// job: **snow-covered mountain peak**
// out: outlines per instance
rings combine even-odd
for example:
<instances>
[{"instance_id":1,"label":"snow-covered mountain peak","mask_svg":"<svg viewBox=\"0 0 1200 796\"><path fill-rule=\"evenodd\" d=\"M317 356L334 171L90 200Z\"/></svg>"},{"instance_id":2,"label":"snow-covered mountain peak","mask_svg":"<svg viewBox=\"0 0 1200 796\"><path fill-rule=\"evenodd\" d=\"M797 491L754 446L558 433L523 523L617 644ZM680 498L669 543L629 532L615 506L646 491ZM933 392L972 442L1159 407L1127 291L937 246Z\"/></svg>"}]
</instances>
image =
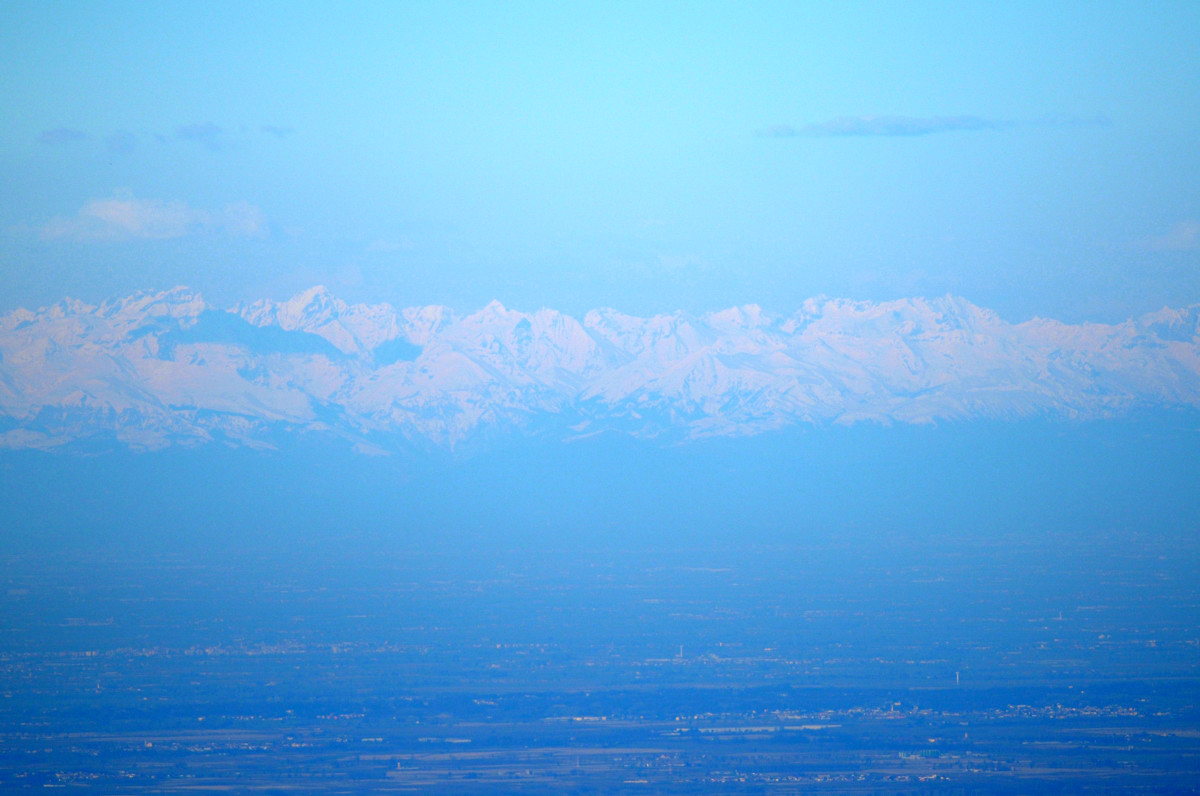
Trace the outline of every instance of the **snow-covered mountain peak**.
<instances>
[{"instance_id":1,"label":"snow-covered mountain peak","mask_svg":"<svg viewBox=\"0 0 1200 796\"><path fill-rule=\"evenodd\" d=\"M466 315L460 320L460 324L474 328L496 330L512 327L521 320L528 317L526 313L506 308L499 300L493 299L483 308L473 313Z\"/></svg>"},{"instance_id":2,"label":"snow-covered mountain peak","mask_svg":"<svg viewBox=\"0 0 1200 796\"><path fill-rule=\"evenodd\" d=\"M345 303L336 298L323 286L318 285L300 292L285 301L280 302L264 299L248 304L239 305L235 311L249 322L259 326L276 325L289 330L304 329L323 324L335 319L346 307Z\"/></svg>"},{"instance_id":3,"label":"snow-covered mountain peak","mask_svg":"<svg viewBox=\"0 0 1200 796\"><path fill-rule=\"evenodd\" d=\"M773 320L765 315L760 306L756 304L748 304L737 307L732 307L704 316L704 321L713 327L725 329L750 329L770 325Z\"/></svg>"},{"instance_id":4,"label":"snow-covered mountain peak","mask_svg":"<svg viewBox=\"0 0 1200 796\"><path fill-rule=\"evenodd\" d=\"M1158 336L1166 340L1183 341L1190 341L1200 336L1200 303L1189 307L1177 309L1165 307L1158 311L1147 314L1138 319L1139 325L1154 332Z\"/></svg>"},{"instance_id":5,"label":"snow-covered mountain peak","mask_svg":"<svg viewBox=\"0 0 1200 796\"><path fill-rule=\"evenodd\" d=\"M300 329L307 328L335 321L348 308L344 302L336 298L321 284L299 293L290 299L278 305L276 310L279 323L285 328Z\"/></svg>"},{"instance_id":6,"label":"snow-covered mountain peak","mask_svg":"<svg viewBox=\"0 0 1200 796\"><path fill-rule=\"evenodd\" d=\"M184 322L190 321L209 308L200 293L183 285L157 292L141 292L125 298L105 301L96 310L97 315L119 325L139 325L157 320L174 320Z\"/></svg>"},{"instance_id":7,"label":"snow-covered mountain peak","mask_svg":"<svg viewBox=\"0 0 1200 796\"><path fill-rule=\"evenodd\" d=\"M337 434L367 445L391 437L453 446L469 436L538 427L607 429L674 438L758 433L794 423L880 422L935 422L942 418L1105 417L1139 406L1200 405L1200 306L1155 312L1122 324L1067 324L1042 318L1010 325L990 311L955 296L874 302L818 297L781 322L752 304L695 317L680 312L641 318L610 309L592 310L580 320L550 308L521 313L494 302L462 318L440 305L397 310L387 304L348 304L318 285L283 302L262 301L217 313L189 288L138 294L93 306L69 299L38 311L16 310L0 319L0 446L54 445L108 433L149 447L219 437L261 445L280 429Z\"/></svg>"},{"instance_id":8,"label":"snow-covered mountain peak","mask_svg":"<svg viewBox=\"0 0 1200 796\"><path fill-rule=\"evenodd\" d=\"M370 305L360 304L350 305L335 296L324 286L318 285L301 292L284 302L261 300L248 305L239 305L234 311L249 322L259 327L276 326L289 331L301 331L322 337L346 354L364 355L379 345L402 334L400 316L394 308L387 304Z\"/></svg>"},{"instance_id":9,"label":"snow-covered mountain peak","mask_svg":"<svg viewBox=\"0 0 1200 796\"><path fill-rule=\"evenodd\" d=\"M404 327L404 337L416 345L426 345L445 328L454 322L455 318L453 311L447 307L439 305L429 305L422 307L404 308L400 313Z\"/></svg>"},{"instance_id":10,"label":"snow-covered mountain peak","mask_svg":"<svg viewBox=\"0 0 1200 796\"><path fill-rule=\"evenodd\" d=\"M10 313L0 316L0 331L11 331L19 328L25 328L32 324L38 319L39 315L34 312L24 308L18 308Z\"/></svg>"},{"instance_id":11,"label":"snow-covered mountain peak","mask_svg":"<svg viewBox=\"0 0 1200 796\"><path fill-rule=\"evenodd\" d=\"M68 317L75 317L88 314L95 310L94 306L73 298L67 297L52 305L45 312L46 316L52 319L60 319Z\"/></svg>"}]
</instances>

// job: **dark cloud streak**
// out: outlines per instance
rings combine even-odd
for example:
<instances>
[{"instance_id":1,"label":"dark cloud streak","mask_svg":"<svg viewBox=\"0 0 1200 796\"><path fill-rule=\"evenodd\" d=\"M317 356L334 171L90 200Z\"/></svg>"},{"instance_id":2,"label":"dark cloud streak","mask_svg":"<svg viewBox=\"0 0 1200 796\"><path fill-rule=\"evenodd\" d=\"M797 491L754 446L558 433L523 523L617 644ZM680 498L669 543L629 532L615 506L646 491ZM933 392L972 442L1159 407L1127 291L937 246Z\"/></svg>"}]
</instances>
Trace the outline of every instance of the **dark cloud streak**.
<instances>
[{"instance_id":1,"label":"dark cloud streak","mask_svg":"<svg viewBox=\"0 0 1200 796\"><path fill-rule=\"evenodd\" d=\"M175 132L176 139L196 142L211 150L216 151L224 148L225 142L223 129L211 121L205 121L178 127Z\"/></svg>"},{"instance_id":2,"label":"dark cloud streak","mask_svg":"<svg viewBox=\"0 0 1200 796\"><path fill-rule=\"evenodd\" d=\"M859 116L855 117L840 117L821 123L804 125L798 128L788 125L775 125L759 133L767 137L913 137L953 131L973 131L1002 129L1014 126L1011 122L972 116L909 117L905 116Z\"/></svg>"},{"instance_id":3,"label":"dark cloud streak","mask_svg":"<svg viewBox=\"0 0 1200 796\"><path fill-rule=\"evenodd\" d=\"M123 154L131 152L137 147L137 139L136 135L126 130L119 130L106 137L105 142L106 149L111 153Z\"/></svg>"},{"instance_id":4,"label":"dark cloud streak","mask_svg":"<svg viewBox=\"0 0 1200 796\"><path fill-rule=\"evenodd\" d=\"M72 128L61 127L55 129L42 131L38 136L38 140L43 143L53 146L70 144L87 140L91 137L88 134L80 130Z\"/></svg>"},{"instance_id":5,"label":"dark cloud streak","mask_svg":"<svg viewBox=\"0 0 1200 796\"><path fill-rule=\"evenodd\" d=\"M946 132L996 130L1018 127L1041 127L1078 129L1112 127L1112 121L1103 114L1085 116L1062 114L1050 114L1033 120L1023 121L1000 120L968 115L924 117L892 116L844 116L820 123L807 124L799 127L781 123L758 131L759 136L776 138L887 137L916 137Z\"/></svg>"}]
</instances>

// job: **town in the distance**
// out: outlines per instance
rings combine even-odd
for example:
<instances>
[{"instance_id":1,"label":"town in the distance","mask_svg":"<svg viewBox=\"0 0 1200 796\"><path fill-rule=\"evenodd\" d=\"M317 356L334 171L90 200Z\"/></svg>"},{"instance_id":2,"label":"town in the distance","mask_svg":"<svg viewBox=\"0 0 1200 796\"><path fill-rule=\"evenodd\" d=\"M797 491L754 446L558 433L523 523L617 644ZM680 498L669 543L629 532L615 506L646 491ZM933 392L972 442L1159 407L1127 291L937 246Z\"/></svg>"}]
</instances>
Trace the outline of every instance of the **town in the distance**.
<instances>
[{"instance_id":1,"label":"town in the distance","mask_svg":"<svg viewBox=\"0 0 1200 796\"><path fill-rule=\"evenodd\" d=\"M1145 539L1132 555L1118 536L1071 541L1030 538L932 540L922 545L882 538L873 550L833 541L779 547L584 554L359 552L220 556L65 551L35 572L8 555L3 595L0 789L14 793L64 787L95 793L271 792L916 793L1063 793L1095 787L1126 792L1193 792L1199 775L1195 665L1200 634L1194 546L1183 554L1163 540Z\"/></svg>"}]
</instances>

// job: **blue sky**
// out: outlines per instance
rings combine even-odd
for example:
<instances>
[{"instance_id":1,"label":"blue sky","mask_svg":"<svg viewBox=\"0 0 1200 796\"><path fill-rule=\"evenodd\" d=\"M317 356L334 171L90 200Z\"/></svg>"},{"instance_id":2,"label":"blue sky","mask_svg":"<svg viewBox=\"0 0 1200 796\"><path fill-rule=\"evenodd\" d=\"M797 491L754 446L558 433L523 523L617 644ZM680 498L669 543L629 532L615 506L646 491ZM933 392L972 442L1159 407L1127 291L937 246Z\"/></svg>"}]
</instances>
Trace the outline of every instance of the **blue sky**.
<instances>
[{"instance_id":1,"label":"blue sky","mask_svg":"<svg viewBox=\"0 0 1200 796\"><path fill-rule=\"evenodd\" d=\"M477 308L493 298L523 309L550 306L576 313L603 304L631 312L704 311L752 301L783 313L815 294L871 299L955 293L1018 320L1037 314L1072 320L1115 320L1162 306L1200 303L1200 7L1195 3L799 4L389 4L205 3L184 9L135 3L10 3L0 40L0 310L189 284L221 306L259 297L281 298L320 282L348 300Z\"/></svg>"}]
</instances>

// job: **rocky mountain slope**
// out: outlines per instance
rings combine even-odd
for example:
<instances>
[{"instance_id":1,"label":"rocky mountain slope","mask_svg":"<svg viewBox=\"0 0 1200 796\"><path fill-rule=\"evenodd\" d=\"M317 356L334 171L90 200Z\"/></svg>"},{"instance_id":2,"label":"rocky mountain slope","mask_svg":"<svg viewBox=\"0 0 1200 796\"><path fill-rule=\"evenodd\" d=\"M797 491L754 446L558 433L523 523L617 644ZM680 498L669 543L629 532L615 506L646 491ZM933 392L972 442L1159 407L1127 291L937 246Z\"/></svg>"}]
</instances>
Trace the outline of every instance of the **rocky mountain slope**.
<instances>
[{"instance_id":1,"label":"rocky mountain slope","mask_svg":"<svg viewBox=\"0 0 1200 796\"><path fill-rule=\"evenodd\" d=\"M69 299L35 312L20 309L0 317L0 447L17 448L119 443L147 449L220 440L239 445L273 445L283 433L333 434L371 451L414 445L448 447L513 431L574 437L609 431L672 439L754 434L798 423L933 422L945 419L1114 416L1141 407L1200 406L1200 306L1159 312L1118 324L1066 324L1041 318L1013 325L961 298L909 299L880 303L814 298L789 317L772 317L753 304L695 317L678 313L641 319L608 309L590 311L581 320L547 308L526 314L495 303L461 318L443 306L395 309L388 305L348 305L318 286L283 302L260 301L225 311L212 308L195 292L183 287L89 305Z\"/></svg>"}]
</instances>

